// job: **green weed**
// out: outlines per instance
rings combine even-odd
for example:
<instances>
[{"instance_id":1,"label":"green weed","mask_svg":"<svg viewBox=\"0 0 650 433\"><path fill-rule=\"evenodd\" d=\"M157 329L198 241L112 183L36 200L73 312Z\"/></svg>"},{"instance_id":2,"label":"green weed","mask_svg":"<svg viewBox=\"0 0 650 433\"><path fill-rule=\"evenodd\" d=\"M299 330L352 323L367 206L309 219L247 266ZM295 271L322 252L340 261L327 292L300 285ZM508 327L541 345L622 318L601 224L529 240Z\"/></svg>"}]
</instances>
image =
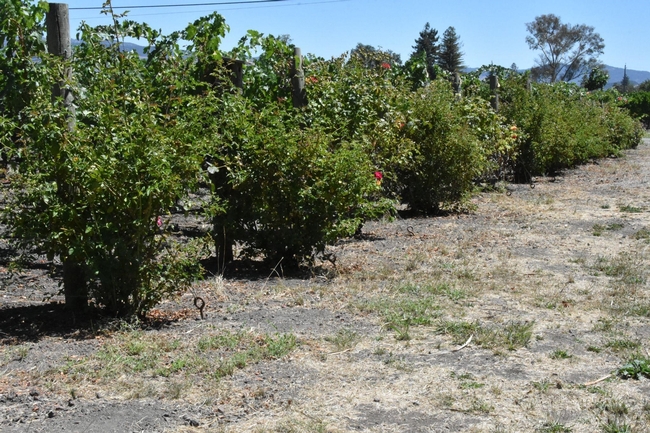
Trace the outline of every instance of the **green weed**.
<instances>
[{"instance_id":1,"label":"green weed","mask_svg":"<svg viewBox=\"0 0 650 433\"><path fill-rule=\"evenodd\" d=\"M452 336L455 344L461 344L468 340L470 335L474 335L474 342L483 347L489 348L494 350L505 349L512 351L516 350L527 345L532 335L532 329L535 322L509 322L505 324L495 325L489 327L481 325L477 322L472 323L466 322L460 322L446 321L440 323L436 330L440 334Z\"/></svg>"},{"instance_id":2,"label":"green weed","mask_svg":"<svg viewBox=\"0 0 650 433\"><path fill-rule=\"evenodd\" d=\"M546 379L543 380L539 382L532 382L533 387L537 390L541 392L547 392L551 386L551 382Z\"/></svg>"},{"instance_id":3,"label":"green weed","mask_svg":"<svg viewBox=\"0 0 650 433\"><path fill-rule=\"evenodd\" d=\"M650 240L650 231L647 227L643 227L643 228L636 232L632 237L637 240Z\"/></svg>"},{"instance_id":4,"label":"green weed","mask_svg":"<svg viewBox=\"0 0 650 433\"><path fill-rule=\"evenodd\" d=\"M559 360L564 359L568 359L573 357L573 355L571 355L564 350L560 350L558 349L553 352L550 356L552 359Z\"/></svg>"},{"instance_id":5,"label":"green weed","mask_svg":"<svg viewBox=\"0 0 650 433\"><path fill-rule=\"evenodd\" d=\"M609 400L601 405L602 409L618 417L620 417L628 414L629 409L625 403L617 400Z\"/></svg>"},{"instance_id":6,"label":"green weed","mask_svg":"<svg viewBox=\"0 0 650 433\"><path fill-rule=\"evenodd\" d=\"M573 429L559 422L555 421L550 421L543 424L544 425L538 429L538 432L543 433L572 433Z\"/></svg>"},{"instance_id":7,"label":"green weed","mask_svg":"<svg viewBox=\"0 0 650 433\"><path fill-rule=\"evenodd\" d=\"M623 379L637 379L642 376L645 376L646 378L650 378L650 358L641 356L642 357L634 358L627 363L616 371L616 374Z\"/></svg>"},{"instance_id":8,"label":"green weed","mask_svg":"<svg viewBox=\"0 0 650 433\"><path fill-rule=\"evenodd\" d=\"M593 267L597 271L601 272L610 277L615 277L620 281L629 285L634 285L643 284L646 279L644 273L644 269L642 265L643 260L633 254L627 253L623 253L614 258L599 257Z\"/></svg>"},{"instance_id":9,"label":"green weed","mask_svg":"<svg viewBox=\"0 0 650 433\"><path fill-rule=\"evenodd\" d=\"M247 364L265 359L276 359L286 356L297 344L296 337L292 334L256 334L249 332L222 332L217 334L202 336L196 344L183 344L177 340L170 340L161 335L152 335L138 331L117 335L114 340L106 343L95 355L82 359L69 360L57 371L73 378L89 374L102 379L112 380L125 374L129 374L138 377L174 377L185 374L210 374L217 379L232 374L236 369L244 368ZM175 390L169 389L169 395L179 395Z\"/></svg>"},{"instance_id":10,"label":"green weed","mask_svg":"<svg viewBox=\"0 0 650 433\"><path fill-rule=\"evenodd\" d=\"M333 344L337 352L353 348L356 344L359 338L358 334L352 330L347 328L339 329L335 335L330 337L326 337L325 340Z\"/></svg>"},{"instance_id":11,"label":"green weed","mask_svg":"<svg viewBox=\"0 0 650 433\"><path fill-rule=\"evenodd\" d=\"M623 205L618 207L621 212L632 213L639 213L643 212L643 208L637 207L630 205Z\"/></svg>"},{"instance_id":12,"label":"green weed","mask_svg":"<svg viewBox=\"0 0 650 433\"><path fill-rule=\"evenodd\" d=\"M384 319L386 328L395 332L398 340L402 341L411 339L409 333L411 326L427 326L432 324L434 319L439 316L440 307L436 304L434 296L425 296L414 299L409 298L395 299L386 299L368 302L360 307L362 310L376 312Z\"/></svg>"},{"instance_id":13,"label":"green weed","mask_svg":"<svg viewBox=\"0 0 650 433\"><path fill-rule=\"evenodd\" d=\"M595 236L600 236L606 231L614 231L621 230L624 226L623 224L619 223L610 223L612 224L604 225L598 224L594 224L592 228L592 234Z\"/></svg>"},{"instance_id":14,"label":"green weed","mask_svg":"<svg viewBox=\"0 0 650 433\"><path fill-rule=\"evenodd\" d=\"M623 421L617 419L612 420L608 420L602 427L602 433L634 433L630 425Z\"/></svg>"},{"instance_id":15,"label":"green weed","mask_svg":"<svg viewBox=\"0 0 650 433\"><path fill-rule=\"evenodd\" d=\"M616 352L635 350L641 347L640 342L626 339L618 339L616 340L612 340L605 343L604 347Z\"/></svg>"},{"instance_id":16,"label":"green weed","mask_svg":"<svg viewBox=\"0 0 650 433\"><path fill-rule=\"evenodd\" d=\"M472 402L470 410L472 412L487 414L493 411L494 410L494 406L483 400L479 399L474 399Z\"/></svg>"}]
</instances>

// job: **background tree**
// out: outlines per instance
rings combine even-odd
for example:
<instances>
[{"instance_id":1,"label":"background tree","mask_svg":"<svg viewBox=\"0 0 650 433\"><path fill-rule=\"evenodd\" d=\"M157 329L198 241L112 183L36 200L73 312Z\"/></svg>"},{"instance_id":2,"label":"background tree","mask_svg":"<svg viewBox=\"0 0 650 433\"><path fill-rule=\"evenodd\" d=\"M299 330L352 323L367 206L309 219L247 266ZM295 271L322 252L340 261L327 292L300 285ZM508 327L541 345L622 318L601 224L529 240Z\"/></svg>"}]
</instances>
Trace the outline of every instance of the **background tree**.
<instances>
[{"instance_id":1,"label":"background tree","mask_svg":"<svg viewBox=\"0 0 650 433\"><path fill-rule=\"evenodd\" d=\"M627 73L627 69L625 65L624 69L624 73L623 77L621 81L614 84L612 87L618 91L623 94L627 94L632 93L638 90L636 86L637 82L631 81Z\"/></svg>"},{"instance_id":2,"label":"background tree","mask_svg":"<svg viewBox=\"0 0 650 433\"><path fill-rule=\"evenodd\" d=\"M638 85L637 90L643 92L650 92L650 80L645 80L640 84Z\"/></svg>"},{"instance_id":3,"label":"background tree","mask_svg":"<svg viewBox=\"0 0 650 433\"><path fill-rule=\"evenodd\" d=\"M609 79L609 74L603 68L597 67L591 70L588 76L586 75L583 77L582 86L590 91L597 90L602 90L607 83Z\"/></svg>"},{"instance_id":4,"label":"background tree","mask_svg":"<svg viewBox=\"0 0 650 433\"><path fill-rule=\"evenodd\" d=\"M463 53L460 51L461 45L459 38L453 26L445 30L440 48L438 64L442 69L452 73L461 71L464 67L462 59Z\"/></svg>"},{"instance_id":5,"label":"background tree","mask_svg":"<svg viewBox=\"0 0 650 433\"><path fill-rule=\"evenodd\" d=\"M634 87L631 83L628 75L627 74L627 69L625 64L624 71L624 75L622 80L620 84L621 89L620 89L622 93L628 93Z\"/></svg>"},{"instance_id":6,"label":"background tree","mask_svg":"<svg viewBox=\"0 0 650 433\"><path fill-rule=\"evenodd\" d=\"M419 57L424 55L426 59L427 71L430 79L435 78L435 66L438 60L439 52L440 47L438 43L439 38L437 30L430 27L430 25L427 21L423 30L419 33L419 37L415 40L416 44L413 47L414 51L411 57L411 59Z\"/></svg>"},{"instance_id":7,"label":"background tree","mask_svg":"<svg viewBox=\"0 0 650 433\"><path fill-rule=\"evenodd\" d=\"M358 43L356 47L350 51L350 56L351 60L358 61L366 67L369 68L374 68L379 66L383 63L388 63L392 65L402 65L401 55L390 50L385 51L380 48L373 47L375 46Z\"/></svg>"},{"instance_id":8,"label":"background tree","mask_svg":"<svg viewBox=\"0 0 650 433\"><path fill-rule=\"evenodd\" d=\"M532 50L541 51L536 67L532 68L533 77L540 81L554 82L559 81L571 81L584 75L599 64L597 57L604 52L604 40L591 26L563 24L558 16L551 14L537 16L534 21L525 25L530 35L526 37L526 42Z\"/></svg>"}]
</instances>

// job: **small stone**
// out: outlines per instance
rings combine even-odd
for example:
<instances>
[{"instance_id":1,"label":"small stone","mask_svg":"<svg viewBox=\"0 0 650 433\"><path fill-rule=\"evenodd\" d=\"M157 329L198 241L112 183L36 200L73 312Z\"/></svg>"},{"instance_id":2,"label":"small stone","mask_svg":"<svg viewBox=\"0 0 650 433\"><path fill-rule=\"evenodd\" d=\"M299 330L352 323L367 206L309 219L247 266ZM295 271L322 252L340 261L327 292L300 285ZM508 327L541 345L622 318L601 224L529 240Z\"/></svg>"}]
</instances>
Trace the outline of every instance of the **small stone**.
<instances>
[{"instance_id":1,"label":"small stone","mask_svg":"<svg viewBox=\"0 0 650 433\"><path fill-rule=\"evenodd\" d=\"M47 417L49 418L53 418L55 416L55 412L54 411L50 411L47 413Z\"/></svg>"},{"instance_id":2,"label":"small stone","mask_svg":"<svg viewBox=\"0 0 650 433\"><path fill-rule=\"evenodd\" d=\"M29 393L30 396L35 397L39 396L40 395L38 391L35 389L31 389Z\"/></svg>"},{"instance_id":3,"label":"small stone","mask_svg":"<svg viewBox=\"0 0 650 433\"><path fill-rule=\"evenodd\" d=\"M14 390L10 390L8 394L7 395L7 400L11 402L15 401L16 400L18 396Z\"/></svg>"},{"instance_id":4,"label":"small stone","mask_svg":"<svg viewBox=\"0 0 650 433\"><path fill-rule=\"evenodd\" d=\"M373 402L378 403L380 402L380 399L379 398L375 398L374 397Z\"/></svg>"},{"instance_id":5,"label":"small stone","mask_svg":"<svg viewBox=\"0 0 650 433\"><path fill-rule=\"evenodd\" d=\"M200 424L197 420L193 419L186 415L184 415L183 418L190 426L194 427L198 427Z\"/></svg>"}]
</instances>

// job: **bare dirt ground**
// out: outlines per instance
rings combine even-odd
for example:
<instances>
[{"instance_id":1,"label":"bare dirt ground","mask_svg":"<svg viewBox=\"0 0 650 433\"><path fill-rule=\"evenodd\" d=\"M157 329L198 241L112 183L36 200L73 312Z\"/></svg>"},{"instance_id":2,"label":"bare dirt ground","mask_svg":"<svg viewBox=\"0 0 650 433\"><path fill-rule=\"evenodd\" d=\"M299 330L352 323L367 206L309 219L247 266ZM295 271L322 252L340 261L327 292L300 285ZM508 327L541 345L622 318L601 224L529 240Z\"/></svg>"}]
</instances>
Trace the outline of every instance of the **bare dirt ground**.
<instances>
[{"instance_id":1,"label":"bare dirt ground","mask_svg":"<svg viewBox=\"0 0 650 433\"><path fill-rule=\"evenodd\" d=\"M596 383L634 359L650 359L650 139L621 158L602 160L552 178L537 178L534 189L527 185L508 185L500 192L483 193L472 199L476 209L469 214L368 223L362 239L350 239L330 249L332 258L303 279L283 275L281 267L254 279L231 273L200 281L179 300L164 303L144 325L76 317L65 312L57 291L57 265L43 261L15 274L6 267L12 253L0 239L0 432L349 432L650 432L650 378L624 379L615 375ZM205 299L204 320L193 305L195 295Z\"/></svg>"}]
</instances>

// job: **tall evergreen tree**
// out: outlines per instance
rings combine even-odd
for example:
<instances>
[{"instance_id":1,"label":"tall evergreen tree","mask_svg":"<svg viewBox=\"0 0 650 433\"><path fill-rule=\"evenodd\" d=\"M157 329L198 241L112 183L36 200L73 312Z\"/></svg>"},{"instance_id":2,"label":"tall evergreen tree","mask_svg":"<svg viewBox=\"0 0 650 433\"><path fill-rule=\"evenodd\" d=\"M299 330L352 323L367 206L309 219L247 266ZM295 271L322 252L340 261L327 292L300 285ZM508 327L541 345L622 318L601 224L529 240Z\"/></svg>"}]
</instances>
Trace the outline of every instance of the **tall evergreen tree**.
<instances>
[{"instance_id":1,"label":"tall evergreen tree","mask_svg":"<svg viewBox=\"0 0 650 433\"><path fill-rule=\"evenodd\" d=\"M439 46L438 41L439 39L437 30L430 27L430 24L427 22L423 30L419 33L419 37L415 41L416 45L413 46L414 51L410 58L412 59L416 57L425 56L428 74L431 79L435 79L435 66L438 60Z\"/></svg>"},{"instance_id":2,"label":"tall evergreen tree","mask_svg":"<svg viewBox=\"0 0 650 433\"><path fill-rule=\"evenodd\" d=\"M626 65L625 63L624 70L624 75L622 81L621 80L622 93L627 93L629 89L630 84L630 80L628 75L627 74L627 70Z\"/></svg>"},{"instance_id":3,"label":"tall evergreen tree","mask_svg":"<svg viewBox=\"0 0 650 433\"><path fill-rule=\"evenodd\" d=\"M452 73L461 71L464 67L462 58L464 54L460 51L461 45L459 38L453 26L445 30L440 48L438 64L442 69Z\"/></svg>"}]
</instances>

